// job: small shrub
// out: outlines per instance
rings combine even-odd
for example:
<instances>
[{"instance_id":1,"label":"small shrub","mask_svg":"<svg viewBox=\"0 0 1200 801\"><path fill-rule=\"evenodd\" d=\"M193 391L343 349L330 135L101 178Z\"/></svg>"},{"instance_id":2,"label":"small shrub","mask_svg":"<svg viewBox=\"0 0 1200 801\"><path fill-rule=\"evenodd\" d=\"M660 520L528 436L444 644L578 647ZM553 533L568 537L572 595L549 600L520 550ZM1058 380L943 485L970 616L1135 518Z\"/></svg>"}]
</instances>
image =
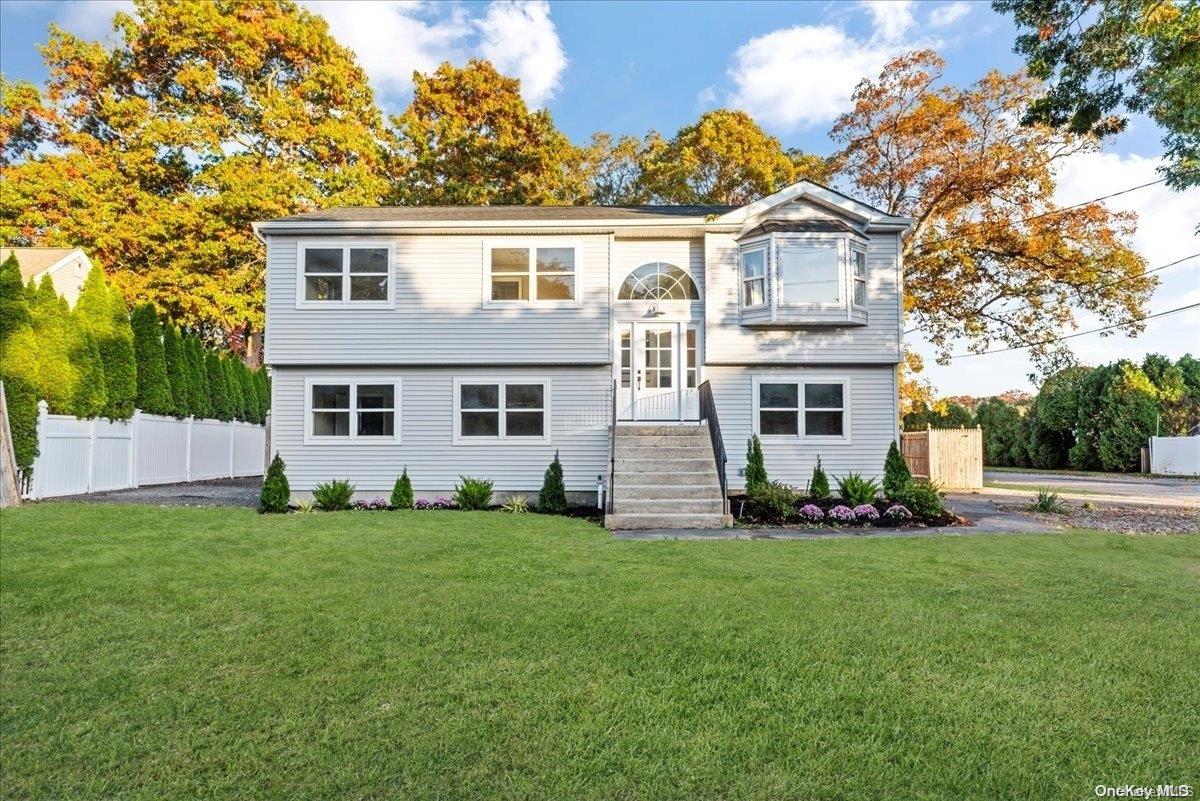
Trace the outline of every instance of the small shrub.
<instances>
[{"instance_id":1,"label":"small shrub","mask_svg":"<svg viewBox=\"0 0 1200 801\"><path fill-rule=\"evenodd\" d=\"M1060 499L1058 494L1048 489L1044 489L1038 491L1033 501L1028 507L1031 511L1044 513L1059 514L1064 514L1067 510L1067 505Z\"/></svg>"},{"instance_id":2,"label":"small shrub","mask_svg":"<svg viewBox=\"0 0 1200 801\"><path fill-rule=\"evenodd\" d=\"M925 480L914 480L907 483L892 500L902 503L915 515L924 519L933 519L944 515L944 499L936 484Z\"/></svg>"},{"instance_id":3,"label":"small shrub","mask_svg":"<svg viewBox=\"0 0 1200 801\"><path fill-rule=\"evenodd\" d=\"M901 504L893 504L885 510L884 517L894 522L910 520L913 516L911 511Z\"/></svg>"},{"instance_id":4,"label":"small shrub","mask_svg":"<svg viewBox=\"0 0 1200 801\"><path fill-rule=\"evenodd\" d=\"M853 522L855 518L854 512L850 507L843 505L836 505L827 512L827 518L832 521L846 523Z\"/></svg>"},{"instance_id":5,"label":"small shrub","mask_svg":"<svg viewBox=\"0 0 1200 801\"><path fill-rule=\"evenodd\" d=\"M523 514L528 512L529 508L528 500L525 496L515 495L511 495L501 507L502 511L513 514Z\"/></svg>"},{"instance_id":6,"label":"small shrub","mask_svg":"<svg viewBox=\"0 0 1200 801\"><path fill-rule=\"evenodd\" d=\"M895 440L893 440L887 453L884 468L883 491L886 497L891 498L895 492L902 490L905 484L912 480L911 473L899 449Z\"/></svg>"},{"instance_id":7,"label":"small shrub","mask_svg":"<svg viewBox=\"0 0 1200 801\"><path fill-rule=\"evenodd\" d=\"M414 509L413 492L411 481L407 475L407 471L405 467L401 476L397 478L390 496L390 505L396 509Z\"/></svg>"},{"instance_id":8,"label":"small shrub","mask_svg":"<svg viewBox=\"0 0 1200 801\"><path fill-rule=\"evenodd\" d=\"M493 491L493 481L460 476L461 484L456 487L453 494L453 501L460 508L466 510L480 510L487 509L490 504Z\"/></svg>"},{"instance_id":9,"label":"small shrub","mask_svg":"<svg viewBox=\"0 0 1200 801\"><path fill-rule=\"evenodd\" d=\"M314 502L310 499L298 500L295 508L297 513L310 514L314 512L315 506Z\"/></svg>"},{"instance_id":10,"label":"small shrub","mask_svg":"<svg viewBox=\"0 0 1200 801\"><path fill-rule=\"evenodd\" d=\"M768 478L764 462L764 457L760 439L756 434L752 434L748 441L747 450L747 463L745 473L745 487L747 494L751 494L760 487L768 483Z\"/></svg>"},{"instance_id":11,"label":"small shrub","mask_svg":"<svg viewBox=\"0 0 1200 801\"><path fill-rule=\"evenodd\" d=\"M539 493L537 504L537 511L546 514L564 514L567 509L563 471L557 450L554 459L545 472L543 485Z\"/></svg>"},{"instance_id":12,"label":"small shrub","mask_svg":"<svg viewBox=\"0 0 1200 801\"><path fill-rule=\"evenodd\" d=\"M861 521L874 521L879 519L880 514L873 504L860 504L854 507L853 511L855 519Z\"/></svg>"},{"instance_id":13,"label":"small shrub","mask_svg":"<svg viewBox=\"0 0 1200 801\"><path fill-rule=\"evenodd\" d=\"M849 504L856 506L871 504L879 493L880 488L878 482L873 479L867 479L856 473L851 473L838 480L839 496Z\"/></svg>"},{"instance_id":14,"label":"small shrub","mask_svg":"<svg viewBox=\"0 0 1200 801\"><path fill-rule=\"evenodd\" d=\"M755 517L766 522L781 523L785 522L795 513L795 504L798 498L797 492L791 487L780 482L767 482L750 495L751 509Z\"/></svg>"},{"instance_id":15,"label":"small shrub","mask_svg":"<svg viewBox=\"0 0 1200 801\"><path fill-rule=\"evenodd\" d=\"M324 511L336 511L348 509L356 487L345 480L333 480L316 485L312 493L317 507Z\"/></svg>"},{"instance_id":16,"label":"small shrub","mask_svg":"<svg viewBox=\"0 0 1200 801\"><path fill-rule=\"evenodd\" d=\"M825 518L825 513L820 507L814 504L805 504L799 511L800 517L809 522L819 522Z\"/></svg>"},{"instance_id":17,"label":"small shrub","mask_svg":"<svg viewBox=\"0 0 1200 801\"><path fill-rule=\"evenodd\" d=\"M830 494L828 478L822 468L819 455L817 459L817 464L814 469L810 481L809 494L812 498L820 500L828 498Z\"/></svg>"},{"instance_id":18,"label":"small shrub","mask_svg":"<svg viewBox=\"0 0 1200 801\"><path fill-rule=\"evenodd\" d=\"M387 510L391 508L388 502L382 498L376 498L369 501L362 500L354 501L351 505L352 509L364 511L376 511Z\"/></svg>"},{"instance_id":19,"label":"small shrub","mask_svg":"<svg viewBox=\"0 0 1200 801\"><path fill-rule=\"evenodd\" d=\"M282 513L288 511L291 493L285 470L285 463L277 453L272 460L266 473L260 493L258 509L263 513Z\"/></svg>"}]
</instances>

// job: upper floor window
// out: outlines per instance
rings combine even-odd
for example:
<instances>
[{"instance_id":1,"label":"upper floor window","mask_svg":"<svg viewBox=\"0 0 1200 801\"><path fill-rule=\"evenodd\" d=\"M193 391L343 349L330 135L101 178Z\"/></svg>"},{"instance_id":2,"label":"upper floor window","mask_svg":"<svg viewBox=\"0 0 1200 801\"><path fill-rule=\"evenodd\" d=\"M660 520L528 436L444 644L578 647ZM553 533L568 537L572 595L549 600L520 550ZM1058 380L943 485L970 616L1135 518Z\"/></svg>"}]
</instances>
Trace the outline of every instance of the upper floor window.
<instances>
[{"instance_id":1,"label":"upper floor window","mask_svg":"<svg viewBox=\"0 0 1200 801\"><path fill-rule=\"evenodd\" d=\"M655 262L640 266L629 274L621 285L617 296L619 300L699 300L700 296L694 280L686 271L674 265L661 262Z\"/></svg>"},{"instance_id":2,"label":"upper floor window","mask_svg":"<svg viewBox=\"0 0 1200 801\"><path fill-rule=\"evenodd\" d=\"M490 288L489 300L498 302L574 301L576 297L577 261L577 248L573 246L550 245L544 246L525 246L495 245L488 248L487 259Z\"/></svg>"},{"instance_id":3,"label":"upper floor window","mask_svg":"<svg viewBox=\"0 0 1200 801\"><path fill-rule=\"evenodd\" d=\"M761 246L744 250L741 255L742 281L742 302L744 307L754 307L763 305L766 301L766 284L767 248Z\"/></svg>"},{"instance_id":4,"label":"upper floor window","mask_svg":"<svg viewBox=\"0 0 1200 801\"><path fill-rule=\"evenodd\" d=\"M303 245L300 250L301 272L300 298L303 304L326 304L339 305L362 304L385 305L391 302L391 247L383 243L364 243L351 245Z\"/></svg>"},{"instance_id":5,"label":"upper floor window","mask_svg":"<svg viewBox=\"0 0 1200 801\"><path fill-rule=\"evenodd\" d=\"M822 244L780 243L778 252L780 281L783 304L835 304L839 302L840 270L837 241Z\"/></svg>"},{"instance_id":6,"label":"upper floor window","mask_svg":"<svg viewBox=\"0 0 1200 801\"><path fill-rule=\"evenodd\" d=\"M853 285L853 304L862 308L866 305L867 287L867 276L866 253L862 248L852 245L851 254L853 269L852 273Z\"/></svg>"},{"instance_id":7,"label":"upper floor window","mask_svg":"<svg viewBox=\"0 0 1200 801\"><path fill-rule=\"evenodd\" d=\"M345 381L307 381L308 426L306 439L311 442L394 441L398 434L397 416L400 380L391 378L360 383Z\"/></svg>"}]
</instances>

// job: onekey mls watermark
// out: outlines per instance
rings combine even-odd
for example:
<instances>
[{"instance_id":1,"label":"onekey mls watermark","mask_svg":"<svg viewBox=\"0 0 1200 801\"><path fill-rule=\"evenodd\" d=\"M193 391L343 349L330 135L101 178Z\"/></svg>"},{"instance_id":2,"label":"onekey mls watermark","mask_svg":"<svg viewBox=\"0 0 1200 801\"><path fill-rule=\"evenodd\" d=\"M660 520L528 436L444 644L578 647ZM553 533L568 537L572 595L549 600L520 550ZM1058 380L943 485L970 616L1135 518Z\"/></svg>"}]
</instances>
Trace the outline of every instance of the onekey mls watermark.
<instances>
[{"instance_id":1,"label":"onekey mls watermark","mask_svg":"<svg viewBox=\"0 0 1200 801\"><path fill-rule=\"evenodd\" d=\"M1112 785L1097 784L1093 788L1095 796L1099 798L1123 798L1142 799L1165 798L1192 798L1194 794L1193 786L1185 784L1128 785Z\"/></svg>"}]
</instances>

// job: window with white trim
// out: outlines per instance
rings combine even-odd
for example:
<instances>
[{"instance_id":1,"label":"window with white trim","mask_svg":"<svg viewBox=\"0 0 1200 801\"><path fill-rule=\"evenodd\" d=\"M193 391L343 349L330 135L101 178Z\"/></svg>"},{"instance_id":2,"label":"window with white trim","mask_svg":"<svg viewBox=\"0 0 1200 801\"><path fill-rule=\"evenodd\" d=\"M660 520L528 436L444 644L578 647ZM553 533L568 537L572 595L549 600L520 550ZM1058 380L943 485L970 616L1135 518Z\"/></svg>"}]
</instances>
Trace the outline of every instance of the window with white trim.
<instances>
[{"instance_id":1,"label":"window with white trim","mask_svg":"<svg viewBox=\"0 0 1200 801\"><path fill-rule=\"evenodd\" d=\"M391 249L386 243L365 245L306 245L301 247L301 299L304 304L351 304L362 303L385 304L391 301Z\"/></svg>"},{"instance_id":2,"label":"window with white trim","mask_svg":"<svg viewBox=\"0 0 1200 801\"><path fill-rule=\"evenodd\" d=\"M763 436L792 436L846 438L846 382L823 382L783 381L772 379L763 379L757 383L757 432Z\"/></svg>"},{"instance_id":3,"label":"window with white trim","mask_svg":"<svg viewBox=\"0 0 1200 801\"><path fill-rule=\"evenodd\" d=\"M373 380L359 383L340 381L308 381L307 402L309 419L308 436L311 440L337 441L342 440L396 440L398 433L397 414L399 407L399 380Z\"/></svg>"},{"instance_id":4,"label":"window with white trim","mask_svg":"<svg viewBox=\"0 0 1200 801\"><path fill-rule=\"evenodd\" d=\"M464 442L493 439L542 441L549 440L549 422L547 418L549 391L549 383L524 381L500 382L491 381L461 380L456 382L455 395L456 439Z\"/></svg>"},{"instance_id":5,"label":"window with white trim","mask_svg":"<svg viewBox=\"0 0 1200 801\"><path fill-rule=\"evenodd\" d=\"M855 245L851 245L853 291L852 296L854 305L865 308L867 293L867 274L866 251Z\"/></svg>"},{"instance_id":6,"label":"window with white trim","mask_svg":"<svg viewBox=\"0 0 1200 801\"><path fill-rule=\"evenodd\" d=\"M758 247L745 250L741 252L742 288L742 305L746 308L761 306L766 303L766 283L767 251L766 247Z\"/></svg>"},{"instance_id":7,"label":"window with white trim","mask_svg":"<svg viewBox=\"0 0 1200 801\"><path fill-rule=\"evenodd\" d=\"M815 243L787 242L780 243L778 250L779 279L781 290L781 302L787 304L836 304L840 302L840 268L838 242Z\"/></svg>"},{"instance_id":8,"label":"window with white trim","mask_svg":"<svg viewBox=\"0 0 1200 801\"><path fill-rule=\"evenodd\" d=\"M498 244L489 247L487 254L490 292L488 296L492 302L574 301L576 297L577 248L571 245L520 246Z\"/></svg>"}]
</instances>

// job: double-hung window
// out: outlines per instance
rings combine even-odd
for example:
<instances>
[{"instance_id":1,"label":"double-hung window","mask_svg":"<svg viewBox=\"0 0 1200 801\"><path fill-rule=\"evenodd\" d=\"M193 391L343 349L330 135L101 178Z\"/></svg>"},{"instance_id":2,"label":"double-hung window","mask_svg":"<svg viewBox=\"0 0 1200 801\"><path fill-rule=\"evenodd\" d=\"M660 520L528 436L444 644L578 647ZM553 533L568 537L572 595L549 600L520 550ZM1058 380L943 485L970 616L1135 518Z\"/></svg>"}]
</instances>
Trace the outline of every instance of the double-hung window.
<instances>
[{"instance_id":1,"label":"double-hung window","mask_svg":"<svg viewBox=\"0 0 1200 801\"><path fill-rule=\"evenodd\" d=\"M359 382L313 379L306 382L308 421L306 440L310 442L390 442L399 439L398 415L400 392L400 380L388 378Z\"/></svg>"},{"instance_id":2,"label":"double-hung window","mask_svg":"<svg viewBox=\"0 0 1200 801\"><path fill-rule=\"evenodd\" d=\"M853 291L852 297L854 306L865 307L867 294L867 274L866 251L855 245L851 245L851 252Z\"/></svg>"},{"instance_id":3,"label":"double-hung window","mask_svg":"<svg viewBox=\"0 0 1200 801\"><path fill-rule=\"evenodd\" d=\"M846 439L848 434L847 411L847 386L845 382L809 381L792 381L764 378L756 382L757 433L763 436L781 436Z\"/></svg>"},{"instance_id":4,"label":"double-hung window","mask_svg":"<svg viewBox=\"0 0 1200 801\"><path fill-rule=\"evenodd\" d=\"M742 285L742 304L745 309L764 305L766 301L767 250L765 246L745 250L741 253Z\"/></svg>"},{"instance_id":5,"label":"double-hung window","mask_svg":"<svg viewBox=\"0 0 1200 801\"><path fill-rule=\"evenodd\" d=\"M549 403L549 382L522 381L500 382L461 379L455 382L455 440L460 443L493 440L544 442L550 440Z\"/></svg>"},{"instance_id":6,"label":"double-hung window","mask_svg":"<svg viewBox=\"0 0 1200 801\"><path fill-rule=\"evenodd\" d=\"M383 242L346 245L303 245L300 249L301 273L299 291L300 304L307 305L389 305L392 297L391 262L391 247Z\"/></svg>"},{"instance_id":7,"label":"double-hung window","mask_svg":"<svg viewBox=\"0 0 1200 801\"><path fill-rule=\"evenodd\" d=\"M487 248L486 261L488 272L488 297L492 303L519 302L577 301L577 269L578 249L573 245L526 245L496 244Z\"/></svg>"}]
</instances>

